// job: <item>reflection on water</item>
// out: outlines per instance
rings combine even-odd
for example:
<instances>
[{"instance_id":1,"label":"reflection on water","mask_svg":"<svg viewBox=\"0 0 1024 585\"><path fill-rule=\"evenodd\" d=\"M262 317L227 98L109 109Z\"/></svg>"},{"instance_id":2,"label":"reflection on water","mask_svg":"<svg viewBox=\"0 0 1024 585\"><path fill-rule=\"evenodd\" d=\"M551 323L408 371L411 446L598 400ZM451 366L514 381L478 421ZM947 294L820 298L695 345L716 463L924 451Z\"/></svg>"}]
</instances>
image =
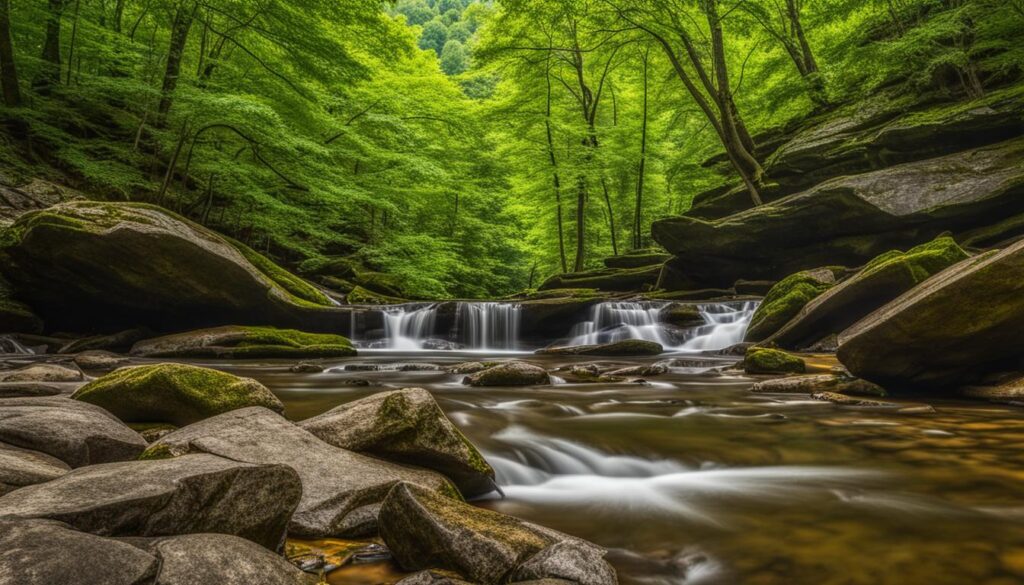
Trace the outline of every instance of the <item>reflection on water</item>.
<instances>
[{"instance_id":1,"label":"reflection on water","mask_svg":"<svg viewBox=\"0 0 1024 585\"><path fill-rule=\"evenodd\" d=\"M707 372L715 363L676 367L653 384L565 384L535 388L469 388L442 371L338 371L320 374L290 374L283 365L230 368L262 380L283 399L292 418L305 418L342 403L389 388L421 386L432 390L441 405L494 466L507 497L477 502L608 546L623 583L653 585L704 583L860 585L951 584L1007 585L1024 582L1024 420L1019 409L960 402L932 402L938 412L924 415L899 414L893 409L855 409L809 400L804 396L749 394L750 380ZM360 356L338 363L457 362L460 356L447 352L438 354ZM364 571L332 574L331 583L368 582ZM554 368L584 359L547 356L530 358ZM377 567L377 582L391 582L399 575ZM371 387L343 386L346 378L365 378ZM656 361L634 358L632 364Z\"/></svg>"}]
</instances>

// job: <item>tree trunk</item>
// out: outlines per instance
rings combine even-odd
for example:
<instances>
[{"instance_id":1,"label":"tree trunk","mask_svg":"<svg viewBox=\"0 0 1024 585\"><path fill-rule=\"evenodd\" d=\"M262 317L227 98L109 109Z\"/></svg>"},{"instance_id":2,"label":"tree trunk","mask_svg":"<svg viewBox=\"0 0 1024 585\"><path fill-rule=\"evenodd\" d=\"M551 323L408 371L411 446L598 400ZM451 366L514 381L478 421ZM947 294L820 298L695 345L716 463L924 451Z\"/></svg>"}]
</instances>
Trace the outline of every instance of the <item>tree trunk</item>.
<instances>
[{"instance_id":1,"label":"tree trunk","mask_svg":"<svg viewBox=\"0 0 1024 585\"><path fill-rule=\"evenodd\" d=\"M113 26L113 30L118 33L122 32L124 10L125 8L125 0L117 0L115 5Z\"/></svg>"},{"instance_id":2,"label":"tree trunk","mask_svg":"<svg viewBox=\"0 0 1024 585\"><path fill-rule=\"evenodd\" d=\"M68 68L66 80L66 85L71 85L72 75L72 66L74 62L74 53L77 36L79 17L80 12L81 0L76 0L73 18L71 39L69 43L68 62Z\"/></svg>"},{"instance_id":3,"label":"tree trunk","mask_svg":"<svg viewBox=\"0 0 1024 585\"><path fill-rule=\"evenodd\" d=\"M549 158L553 171L553 185L556 204L557 226L559 252L562 274L567 273L567 261L565 247L563 223L563 214L560 187L560 180L555 153L550 119L551 115L551 99L552 95L551 88L550 69L546 74L547 91L545 127Z\"/></svg>"},{"instance_id":4,"label":"tree trunk","mask_svg":"<svg viewBox=\"0 0 1024 585\"><path fill-rule=\"evenodd\" d=\"M618 253L617 239L613 208L610 199L609 191L607 185L606 178L602 175L601 180L602 189L607 210L609 223L609 227L613 252L613 256L618 256L619 252Z\"/></svg>"},{"instance_id":5,"label":"tree trunk","mask_svg":"<svg viewBox=\"0 0 1024 585\"><path fill-rule=\"evenodd\" d=\"M633 231L633 250L641 249L642 205L645 173L648 115L648 55L645 51L643 59L643 101L642 114L641 145L638 169L635 203Z\"/></svg>"},{"instance_id":6,"label":"tree trunk","mask_svg":"<svg viewBox=\"0 0 1024 585\"><path fill-rule=\"evenodd\" d=\"M585 259L585 207L587 196L587 185L585 176L581 175L578 178L578 183L576 213L576 246L574 266L573 272L580 272L584 269Z\"/></svg>"},{"instance_id":7,"label":"tree trunk","mask_svg":"<svg viewBox=\"0 0 1024 585\"><path fill-rule=\"evenodd\" d=\"M8 107L18 107L21 102L21 95L13 53L13 46L10 31L10 0L0 0L0 85L2 89L4 105Z\"/></svg>"},{"instance_id":8,"label":"tree trunk","mask_svg":"<svg viewBox=\"0 0 1024 585\"><path fill-rule=\"evenodd\" d=\"M61 22L63 11L65 7L65 0L49 0L45 28L45 34L41 57L42 61L40 69L32 84L34 89L40 94L47 95L53 87L59 85L61 72L61 57L60 50Z\"/></svg>"},{"instance_id":9,"label":"tree trunk","mask_svg":"<svg viewBox=\"0 0 1024 585\"><path fill-rule=\"evenodd\" d=\"M173 102L173 94L177 84L180 73L181 63L192 22L198 5L191 1L183 1L178 5L172 27L165 73L162 86L162 95L158 110L158 114L162 126Z\"/></svg>"}]
</instances>

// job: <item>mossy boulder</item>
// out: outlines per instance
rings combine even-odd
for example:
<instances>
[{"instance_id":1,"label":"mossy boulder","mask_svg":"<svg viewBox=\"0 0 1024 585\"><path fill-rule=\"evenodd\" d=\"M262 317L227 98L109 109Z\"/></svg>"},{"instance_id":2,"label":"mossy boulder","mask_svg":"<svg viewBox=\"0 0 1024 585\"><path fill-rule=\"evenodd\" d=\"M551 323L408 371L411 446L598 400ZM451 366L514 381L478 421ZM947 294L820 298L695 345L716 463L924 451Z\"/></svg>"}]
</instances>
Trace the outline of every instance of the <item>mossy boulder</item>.
<instances>
[{"instance_id":1,"label":"mossy boulder","mask_svg":"<svg viewBox=\"0 0 1024 585\"><path fill-rule=\"evenodd\" d=\"M468 375L462 382L471 386L512 386L535 385L545 385L550 383L550 378L545 369L539 366L519 361L511 361L498 364L481 371Z\"/></svg>"},{"instance_id":2,"label":"mossy boulder","mask_svg":"<svg viewBox=\"0 0 1024 585\"><path fill-rule=\"evenodd\" d=\"M805 305L835 285L836 280L834 271L825 267L819 269L799 272L787 277L773 286L753 314L744 338L745 341L757 342L764 340L798 314Z\"/></svg>"},{"instance_id":3,"label":"mossy boulder","mask_svg":"<svg viewBox=\"0 0 1024 585\"><path fill-rule=\"evenodd\" d=\"M19 298L31 299L33 308L51 329L110 331L126 327L149 326L157 330L238 322L254 324L289 325L330 320L332 303L326 296L254 252L180 216L149 204L75 201L24 214L0 234L0 266Z\"/></svg>"},{"instance_id":4,"label":"mossy boulder","mask_svg":"<svg viewBox=\"0 0 1024 585\"><path fill-rule=\"evenodd\" d=\"M905 249L931 240L947 231L960 232L991 224L993 220L1024 212L1024 198L1019 196L1024 187L1024 139L1016 139L949 155L895 166L861 174L838 177L798 193L713 221L683 216L655 221L651 229L655 239L673 254L659 286L670 289L728 287L739 279L776 280L802 270L829 265L859 266L891 249Z\"/></svg>"},{"instance_id":5,"label":"mossy boulder","mask_svg":"<svg viewBox=\"0 0 1024 585\"><path fill-rule=\"evenodd\" d=\"M656 342L638 339L628 339L604 344L543 348L534 352L543 355L575 355L617 357L661 355L664 351L663 346Z\"/></svg>"},{"instance_id":6,"label":"mossy boulder","mask_svg":"<svg viewBox=\"0 0 1024 585\"><path fill-rule=\"evenodd\" d=\"M224 326L169 335L141 341L135 344L131 351L132 355L146 357L209 357L242 359L271 358L300 358L343 357L356 355L357 351L348 339L340 335L321 333L310 333L296 330L267 327L235 326Z\"/></svg>"},{"instance_id":7,"label":"mossy boulder","mask_svg":"<svg viewBox=\"0 0 1024 585\"><path fill-rule=\"evenodd\" d=\"M102 407L126 422L163 422L181 426L236 409L252 406L262 406L278 412L283 412L283 404L264 386L251 378L243 378L215 370L188 365L167 363L163 364L124 367L93 381L78 389L71 398Z\"/></svg>"},{"instance_id":8,"label":"mossy boulder","mask_svg":"<svg viewBox=\"0 0 1024 585\"><path fill-rule=\"evenodd\" d=\"M661 271L660 263L632 268L610 268L555 275L549 278L540 285L539 290L558 289L589 288L601 291L634 292L649 290L656 284Z\"/></svg>"},{"instance_id":9,"label":"mossy boulder","mask_svg":"<svg viewBox=\"0 0 1024 585\"><path fill-rule=\"evenodd\" d=\"M660 312L661 321L680 327L691 327L704 324L705 322L702 312L699 306L695 304L687 304L677 303L668 306Z\"/></svg>"},{"instance_id":10,"label":"mossy boulder","mask_svg":"<svg viewBox=\"0 0 1024 585\"><path fill-rule=\"evenodd\" d=\"M798 313L765 340L782 347L796 349L808 346L830 335L839 333L863 317L944 269L969 257L951 237L944 236L904 252L890 251L875 258L851 278L829 289L805 304Z\"/></svg>"},{"instance_id":11,"label":"mossy boulder","mask_svg":"<svg viewBox=\"0 0 1024 585\"><path fill-rule=\"evenodd\" d=\"M801 374L806 372L806 364L801 358L777 349L752 347L746 353L742 365L745 372L751 374L782 374L797 373Z\"/></svg>"},{"instance_id":12,"label":"mossy boulder","mask_svg":"<svg viewBox=\"0 0 1024 585\"><path fill-rule=\"evenodd\" d=\"M886 391L882 388L864 380L831 374L813 374L809 375L799 375L763 380L755 383L751 388L751 392L758 393L790 393L809 394L817 392L835 392L849 395L883 397L887 395Z\"/></svg>"},{"instance_id":13,"label":"mossy boulder","mask_svg":"<svg viewBox=\"0 0 1024 585\"><path fill-rule=\"evenodd\" d=\"M380 533L401 569L409 571L438 568L455 571L471 582L489 585L546 578L562 578L584 585L613 585L617 582L614 570L604 560L605 550L586 541L509 516L442 497L419 486L403 483L393 487L382 505L380 516Z\"/></svg>"},{"instance_id":14,"label":"mossy boulder","mask_svg":"<svg viewBox=\"0 0 1024 585\"><path fill-rule=\"evenodd\" d=\"M911 388L934 392L971 384L991 373L1019 369L1021 353L1021 333L1024 329L1024 240L1003 250L989 252L957 263L915 287L872 313L843 332L839 338L838 358L852 374L879 384L891 390Z\"/></svg>"},{"instance_id":15,"label":"mossy boulder","mask_svg":"<svg viewBox=\"0 0 1024 585\"><path fill-rule=\"evenodd\" d=\"M452 423L445 415L429 392L421 388L407 388L377 394L339 406L327 412L301 422L300 426L331 445L392 461L415 465L436 471L451 479L465 496L476 496L494 491L494 471L476 448Z\"/></svg>"}]
</instances>

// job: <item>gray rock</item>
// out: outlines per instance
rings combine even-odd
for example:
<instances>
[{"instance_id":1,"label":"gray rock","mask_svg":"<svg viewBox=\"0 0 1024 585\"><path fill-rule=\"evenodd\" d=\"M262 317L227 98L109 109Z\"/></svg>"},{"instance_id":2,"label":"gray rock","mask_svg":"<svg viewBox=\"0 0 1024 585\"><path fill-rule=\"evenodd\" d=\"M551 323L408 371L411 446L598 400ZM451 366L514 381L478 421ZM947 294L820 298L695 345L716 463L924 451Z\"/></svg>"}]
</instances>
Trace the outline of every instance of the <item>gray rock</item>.
<instances>
[{"instance_id":1,"label":"gray rock","mask_svg":"<svg viewBox=\"0 0 1024 585\"><path fill-rule=\"evenodd\" d=\"M560 574L587 575L583 585L611 585L615 583L614 571L603 560L604 550L585 541L499 513L481 509L444 497L415 485L400 483L391 490L380 511L380 532L398 564L405 570L440 568L456 571L468 580L487 585L507 582L517 569L526 565L525 574L557 578ZM565 545L540 556L534 564L528 564L537 554L559 543ZM588 563L592 565L589 571L584 569Z\"/></svg>"},{"instance_id":2,"label":"gray rock","mask_svg":"<svg viewBox=\"0 0 1024 585\"><path fill-rule=\"evenodd\" d=\"M142 437L102 408L63 397L48 397L16 398L0 400L0 441L19 447L38 451L51 455L74 467L134 459L147 447Z\"/></svg>"},{"instance_id":3,"label":"gray rock","mask_svg":"<svg viewBox=\"0 0 1024 585\"><path fill-rule=\"evenodd\" d=\"M63 475L69 471L70 467L58 459L40 452L14 447L0 442L0 496L21 487L49 481Z\"/></svg>"},{"instance_id":4,"label":"gray rock","mask_svg":"<svg viewBox=\"0 0 1024 585\"><path fill-rule=\"evenodd\" d=\"M617 577L614 570L604 559L605 551L589 543L576 541L560 541L543 549L517 568L510 579L514 582L547 579L563 579L583 585L600 585L617 583Z\"/></svg>"},{"instance_id":5,"label":"gray rock","mask_svg":"<svg viewBox=\"0 0 1024 585\"><path fill-rule=\"evenodd\" d=\"M339 406L325 413L301 422L299 426L331 445L392 461L415 465L436 471L451 479L465 496L480 495L494 490L494 471L479 452L445 415L429 392L420 388L407 388L377 394Z\"/></svg>"},{"instance_id":6,"label":"gray rock","mask_svg":"<svg viewBox=\"0 0 1024 585\"><path fill-rule=\"evenodd\" d=\"M0 383L31 382L41 383L54 382L75 382L82 381L86 378L81 371L54 364L40 363L14 370L0 371Z\"/></svg>"},{"instance_id":7,"label":"gray rock","mask_svg":"<svg viewBox=\"0 0 1024 585\"><path fill-rule=\"evenodd\" d=\"M160 559L160 570L154 585L312 585L317 579L301 571L282 557L246 539L224 534L192 534L187 535L156 539L147 546L148 550Z\"/></svg>"},{"instance_id":8,"label":"gray rock","mask_svg":"<svg viewBox=\"0 0 1024 585\"><path fill-rule=\"evenodd\" d=\"M462 383L474 386L510 386L533 385L545 385L550 383L550 378L545 369L538 366L524 362L512 361L500 364L470 375L464 379Z\"/></svg>"},{"instance_id":9,"label":"gray rock","mask_svg":"<svg viewBox=\"0 0 1024 585\"><path fill-rule=\"evenodd\" d=\"M488 368L488 365L481 362L464 362L450 367L446 370L448 373L461 375L472 374L482 371Z\"/></svg>"},{"instance_id":10,"label":"gray rock","mask_svg":"<svg viewBox=\"0 0 1024 585\"><path fill-rule=\"evenodd\" d=\"M859 398L835 392L825 391L820 392L811 393L811 398L815 400L825 401L844 406L871 407L894 407L898 406L897 404L867 399Z\"/></svg>"},{"instance_id":11,"label":"gray rock","mask_svg":"<svg viewBox=\"0 0 1024 585\"><path fill-rule=\"evenodd\" d=\"M0 585L150 585L158 570L158 558L129 544L112 539L77 531L65 524L50 520L36 519L18 520L0 519Z\"/></svg>"},{"instance_id":12,"label":"gray rock","mask_svg":"<svg viewBox=\"0 0 1024 585\"><path fill-rule=\"evenodd\" d=\"M664 374L669 371L669 366L664 363L661 362L653 364L633 366L614 370L606 373L607 376L617 377L636 376L656 376Z\"/></svg>"},{"instance_id":13,"label":"gray rock","mask_svg":"<svg viewBox=\"0 0 1024 585\"><path fill-rule=\"evenodd\" d=\"M374 533L378 508L392 486L401 481L413 482L451 497L459 498L458 491L443 477L433 472L399 465L368 457L330 445L271 411L260 407L249 407L222 414L182 428L163 437L149 447L145 454L156 456L178 456L190 453L209 453L236 461L257 464L285 464L296 471L302 483L302 497L289 525L289 534L301 538L359 536Z\"/></svg>"},{"instance_id":14,"label":"gray rock","mask_svg":"<svg viewBox=\"0 0 1024 585\"><path fill-rule=\"evenodd\" d=\"M473 585L468 581L464 580L455 573L450 571L432 570L424 570L405 577L396 583L396 585Z\"/></svg>"},{"instance_id":15,"label":"gray rock","mask_svg":"<svg viewBox=\"0 0 1024 585\"><path fill-rule=\"evenodd\" d=\"M24 487L0 497L0 518L43 518L63 522L79 530L105 536L160 536L209 532L234 534L275 550L282 545L288 520L299 501L302 487L294 470L284 465L250 465L206 454L197 454L172 459L101 464L75 470L49 482Z\"/></svg>"},{"instance_id":16,"label":"gray rock","mask_svg":"<svg viewBox=\"0 0 1024 585\"><path fill-rule=\"evenodd\" d=\"M99 372L108 372L127 365L131 363L129 359L114 353L102 350L87 350L74 356L74 363L83 370Z\"/></svg>"},{"instance_id":17,"label":"gray rock","mask_svg":"<svg viewBox=\"0 0 1024 585\"><path fill-rule=\"evenodd\" d=\"M13 382L11 383L0 383L0 399L6 398L35 397L54 396L62 394L64 392L59 384L52 384L28 382Z\"/></svg>"}]
</instances>

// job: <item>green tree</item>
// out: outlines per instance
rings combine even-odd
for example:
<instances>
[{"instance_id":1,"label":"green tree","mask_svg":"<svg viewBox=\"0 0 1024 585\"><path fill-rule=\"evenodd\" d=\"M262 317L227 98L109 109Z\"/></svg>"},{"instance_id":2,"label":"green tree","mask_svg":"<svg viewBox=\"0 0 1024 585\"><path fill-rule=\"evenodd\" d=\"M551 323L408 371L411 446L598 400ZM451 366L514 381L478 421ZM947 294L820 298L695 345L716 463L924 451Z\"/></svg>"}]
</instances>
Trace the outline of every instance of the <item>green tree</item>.
<instances>
[{"instance_id":1,"label":"green tree","mask_svg":"<svg viewBox=\"0 0 1024 585\"><path fill-rule=\"evenodd\" d=\"M456 40L449 40L445 44L441 53L441 67L444 72L449 75L457 75L462 73L469 67L469 58L462 43Z\"/></svg>"},{"instance_id":2,"label":"green tree","mask_svg":"<svg viewBox=\"0 0 1024 585\"><path fill-rule=\"evenodd\" d=\"M435 18L424 25L419 41L418 46L423 49L433 50L439 57L448 39L448 28L439 19Z\"/></svg>"}]
</instances>

